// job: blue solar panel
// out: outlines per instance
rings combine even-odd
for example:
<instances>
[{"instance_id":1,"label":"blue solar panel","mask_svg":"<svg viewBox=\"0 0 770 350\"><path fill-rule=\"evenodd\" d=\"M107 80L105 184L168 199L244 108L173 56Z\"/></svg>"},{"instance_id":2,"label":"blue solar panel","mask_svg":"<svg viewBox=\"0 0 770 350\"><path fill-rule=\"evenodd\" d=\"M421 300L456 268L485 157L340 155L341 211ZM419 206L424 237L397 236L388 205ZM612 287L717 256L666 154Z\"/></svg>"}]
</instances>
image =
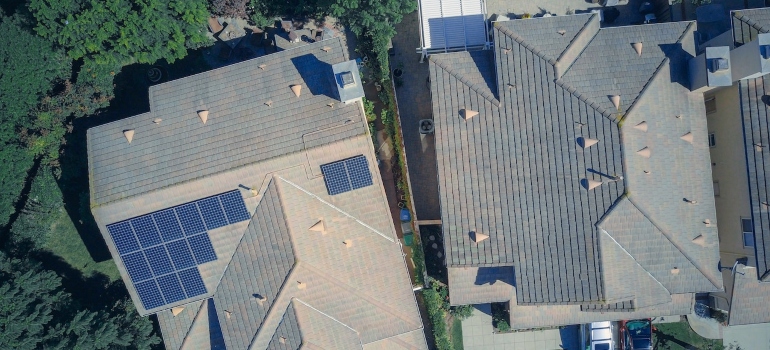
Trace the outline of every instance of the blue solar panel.
<instances>
[{"instance_id":1,"label":"blue solar panel","mask_svg":"<svg viewBox=\"0 0 770 350\"><path fill-rule=\"evenodd\" d=\"M195 236L188 238L190 246L196 261L198 265L218 259L214 250L211 242L207 234L203 234Z\"/></svg>"},{"instance_id":2,"label":"blue solar panel","mask_svg":"<svg viewBox=\"0 0 770 350\"><path fill-rule=\"evenodd\" d=\"M179 270L187 268L197 266L193 258L192 253L189 248L186 240L182 239L177 241L171 242L166 245L172 261L176 270Z\"/></svg>"},{"instance_id":3,"label":"blue solar panel","mask_svg":"<svg viewBox=\"0 0 770 350\"><path fill-rule=\"evenodd\" d=\"M167 303L171 303L185 299L185 294L181 284L176 274L175 273L156 278L161 291Z\"/></svg>"},{"instance_id":4,"label":"blue solar panel","mask_svg":"<svg viewBox=\"0 0 770 350\"><path fill-rule=\"evenodd\" d=\"M208 230L212 230L216 228L222 227L227 225L227 221L224 212L220 203L218 197L211 197L198 201L198 206L203 217L205 223Z\"/></svg>"},{"instance_id":5,"label":"blue solar panel","mask_svg":"<svg viewBox=\"0 0 770 350\"><path fill-rule=\"evenodd\" d=\"M195 203L191 203L184 205L180 206L175 209L183 228L186 235L189 236L204 232L206 231L201 217L198 211L197 207Z\"/></svg>"},{"instance_id":6,"label":"blue solar panel","mask_svg":"<svg viewBox=\"0 0 770 350\"><path fill-rule=\"evenodd\" d=\"M136 283L135 286L140 299L145 309L149 310L163 305L165 304L164 300L156 284L155 280L150 280L144 282Z\"/></svg>"},{"instance_id":7,"label":"blue solar panel","mask_svg":"<svg viewBox=\"0 0 770 350\"><path fill-rule=\"evenodd\" d=\"M131 254L125 255L121 257L126 268L132 280L136 282L145 280L149 279L153 277L150 271L150 269L144 256L141 252L137 252Z\"/></svg>"},{"instance_id":8,"label":"blue solar panel","mask_svg":"<svg viewBox=\"0 0 770 350\"><path fill-rule=\"evenodd\" d=\"M148 263L149 263L154 275L157 276L163 275L174 271L174 269L164 246L157 246L144 250Z\"/></svg>"},{"instance_id":9,"label":"blue solar panel","mask_svg":"<svg viewBox=\"0 0 770 350\"><path fill-rule=\"evenodd\" d=\"M176 217L176 215L173 209L167 209L162 211L157 212L152 215L163 239L166 242L181 238L183 237L182 229Z\"/></svg>"},{"instance_id":10,"label":"blue solar panel","mask_svg":"<svg viewBox=\"0 0 770 350\"><path fill-rule=\"evenodd\" d=\"M364 156L358 156L356 157L345 160L345 163L352 186L353 190L373 185L372 175L369 168L368 162Z\"/></svg>"},{"instance_id":11,"label":"blue solar panel","mask_svg":"<svg viewBox=\"0 0 770 350\"><path fill-rule=\"evenodd\" d=\"M161 243L160 236L156 227L150 215L146 215L130 220L131 224L138 239L143 248L153 246Z\"/></svg>"},{"instance_id":12,"label":"blue solar panel","mask_svg":"<svg viewBox=\"0 0 770 350\"><path fill-rule=\"evenodd\" d=\"M344 162L337 162L326 164L321 166L321 170L323 174L325 182L329 195L334 195L350 191L352 189L349 178L346 171Z\"/></svg>"},{"instance_id":13,"label":"blue solar panel","mask_svg":"<svg viewBox=\"0 0 770 350\"><path fill-rule=\"evenodd\" d=\"M187 298L190 298L198 295L205 294L207 290L202 280L199 270L197 268L187 269L188 270L179 271L178 275L185 290Z\"/></svg>"},{"instance_id":14,"label":"blue solar panel","mask_svg":"<svg viewBox=\"0 0 770 350\"><path fill-rule=\"evenodd\" d=\"M107 227L119 253L122 254L126 254L141 249L135 237L128 221L125 221L120 223L109 225Z\"/></svg>"},{"instance_id":15,"label":"blue solar panel","mask_svg":"<svg viewBox=\"0 0 770 350\"><path fill-rule=\"evenodd\" d=\"M229 223L232 224L243 221L248 220L250 216L246 207L242 196L239 191L232 191L227 193L220 195L220 199Z\"/></svg>"}]
</instances>

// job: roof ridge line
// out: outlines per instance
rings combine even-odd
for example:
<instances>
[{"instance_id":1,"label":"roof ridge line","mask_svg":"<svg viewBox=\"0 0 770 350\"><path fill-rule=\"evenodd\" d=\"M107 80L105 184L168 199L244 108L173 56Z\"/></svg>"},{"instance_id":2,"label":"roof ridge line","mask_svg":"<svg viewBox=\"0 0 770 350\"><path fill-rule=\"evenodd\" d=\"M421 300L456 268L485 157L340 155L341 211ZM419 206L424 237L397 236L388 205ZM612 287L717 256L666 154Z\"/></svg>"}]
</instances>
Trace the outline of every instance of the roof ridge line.
<instances>
[{"instance_id":1,"label":"roof ridge line","mask_svg":"<svg viewBox=\"0 0 770 350\"><path fill-rule=\"evenodd\" d=\"M211 298L202 299L199 307L193 320L184 335L182 339L182 341L179 347L179 349L183 349L188 339L188 337L192 328L201 316L201 313L204 307L204 304L208 302L208 300L212 299L214 297L209 297Z\"/></svg>"},{"instance_id":2,"label":"roof ridge line","mask_svg":"<svg viewBox=\"0 0 770 350\"><path fill-rule=\"evenodd\" d=\"M276 295L275 300L270 306L261 322L258 327L257 330L249 342L248 347L249 348L253 347L252 346L264 331L264 326L268 318L274 315L277 309L277 301L282 297L289 293L284 287L290 279L296 275L299 267L300 263L299 259L295 259L294 264L281 285L280 286ZM290 298L288 304L291 305L291 299L293 296L289 295ZM273 330L273 334L276 332Z\"/></svg>"},{"instance_id":3,"label":"roof ridge line","mask_svg":"<svg viewBox=\"0 0 770 350\"><path fill-rule=\"evenodd\" d=\"M477 84L470 81L462 74L459 73L447 64L430 56L429 58L433 63L449 73L452 76L459 80L480 95L497 107L500 107L500 103L498 99L493 96L486 96L489 94L485 91L482 91L477 85Z\"/></svg>"},{"instance_id":4,"label":"roof ridge line","mask_svg":"<svg viewBox=\"0 0 770 350\"><path fill-rule=\"evenodd\" d=\"M398 334L397 334L387 337L364 344L362 343L363 345L367 345L376 343L387 340L414 332L420 330L424 330L424 326L421 325L421 327ZM409 346L411 347L409 348L415 348L413 347Z\"/></svg>"},{"instance_id":5,"label":"roof ridge line","mask_svg":"<svg viewBox=\"0 0 770 350\"><path fill-rule=\"evenodd\" d=\"M306 302L302 300L297 297L293 297L290 301L296 301L319 313L320 314L344 326L359 335L359 342L361 342L360 337L360 332L339 320L328 314L312 306ZM301 326L300 328L300 333L301 331Z\"/></svg>"},{"instance_id":6,"label":"roof ridge line","mask_svg":"<svg viewBox=\"0 0 770 350\"><path fill-rule=\"evenodd\" d=\"M322 278L326 281L362 299L368 303L382 310L409 325L413 325L413 323L406 318L402 317L399 313L393 310L385 304L377 300L368 294L350 286L350 285L328 275L311 265L303 264L304 269Z\"/></svg>"},{"instance_id":7,"label":"roof ridge line","mask_svg":"<svg viewBox=\"0 0 770 350\"><path fill-rule=\"evenodd\" d=\"M583 25L578 32L572 39L565 49L561 52L554 65L556 67L561 60L568 51L575 45L576 40L587 32L586 30L591 22L595 20L599 20L599 16L595 14L591 14L588 19ZM589 45L598 34L601 29L601 25L599 23L599 31L598 29L591 38L591 39L576 56L569 66L562 68L556 69L563 72L559 73L555 74L560 77L567 73L572 66L582 54Z\"/></svg>"},{"instance_id":8,"label":"roof ridge line","mask_svg":"<svg viewBox=\"0 0 770 350\"><path fill-rule=\"evenodd\" d=\"M557 63L557 60L548 56L534 46L528 43L520 36L506 27L497 25L495 28L496 29L503 34L509 37L537 56L547 61L549 64L554 65Z\"/></svg>"},{"instance_id":9,"label":"roof ridge line","mask_svg":"<svg viewBox=\"0 0 770 350\"><path fill-rule=\"evenodd\" d=\"M365 223L354 216L348 213L308 191L294 183L290 181L285 179L279 175L274 176L278 178L290 185L298 189L308 195L316 199L326 205L332 208L346 216L354 220L361 225L376 233L385 239L392 243L396 243L393 239L380 232L371 226Z\"/></svg>"},{"instance_id":10,"label":"roof ridge line","mask_svg":"<svg viewBox=\"0 0 770 350\"><path fill-rule=\"evenodd\" d=\"M554 84L562 88L575 97L580 101L587 104L591 108L617 125L618 121L614 116L614 113L610 112L605 108L596 102L591 100L587 97L579 92L577 89L560 79L555 79Z\"/></svg>"},{"instance_id":11,"label":"roof ridge line","mask_svg":"<svg viewBox=\"0 0 770 350\"><path fill-rule=\"evenodd\" d=\"M631 113L636 107L637 103L641 98L655 79L660 75L665 64L666 64L670 61L669 57L664 57L664 58L647 81L637 96L623 115L621 119L621 122L625 120ZM695 22L690 22L682 33L677 40L676 43L681 43L684 38L687 34L695 29Z\"/></svg>"},{"instance_id":12,"label":"roof ridge line","mask_svg":"<svg viewBox=\"0 0 770 350\"><path fill-rule=\"evenodd\" d=\"M707 275L699 265L695 263L691 257L683 251L679 244L675 243L672 239L668 233L663 230L630 198L632 197L627 197L630 203L667 239L698 271L716 288L718 288L717 284L711 277Z\"/></svg>"},{"instance_id":13,"label":"roof ridge line","mask_svg":"<svg viewBox=\"0 0 770 350\"><path fill-rule=\"evenodd\" d=\"M669 290L658 280L646 269L642 266L634 256L629 252L616 240L610 235L608 231L603 228L597 227L611 239L615 245L616 245L633 260L636 265L638 266L654 280L665 290L671 295L671 291ZM634 294L634 300L638 297ZM636 305L633 306L636 308ZM604 273L604 271L601 272ZM630 203L630 198L629 201Z\"/></svg>"}]
</instances>

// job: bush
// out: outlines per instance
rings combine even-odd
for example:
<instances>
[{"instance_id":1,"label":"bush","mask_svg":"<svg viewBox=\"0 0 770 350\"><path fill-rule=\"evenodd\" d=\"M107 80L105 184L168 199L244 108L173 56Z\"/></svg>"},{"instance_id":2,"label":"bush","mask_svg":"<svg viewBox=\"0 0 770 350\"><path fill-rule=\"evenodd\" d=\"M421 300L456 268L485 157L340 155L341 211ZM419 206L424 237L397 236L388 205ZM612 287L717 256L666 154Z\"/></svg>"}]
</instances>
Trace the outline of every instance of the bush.
<instances>
[{"instance_id":1,"label":"bush","mask_svg":"<svg viewBox=\"0 0 770 350\"><path fill-rule=\"evenodd\" d=\"M473 313L473 306L469 305L463 305L459 306L456 306L450 307L450 314L454 317L460 320L462 320L466 319L472 315Z\"/></svg>"},{"instance_id":2,"label":"bush","mask_svg":"<svg viewBox=\"0 0 770 350\"><path fill-rule=\"evenodd\" d=\"M503 332L507 332L511 330L510 325L504 320L499 320L497 323L497 327L498 331Z\"/></svg>"},{"instance_id":3,"label":"bush","mask_svg":"<svg viewBox=\"0 0 770 350\"><path fill-rule=\"evenodd\" d=\"M445 320L446 311L444 307L445 301L439 291L439 287L437 283L434 283L432 288L423 289L423 296L429 319L433 328L433 332L435 339L436 345L439 350L453 350L453 346L450 340L447 330L447 326Z\"/></svg>"},{"instance_id":4,"label":"bush","mask_svg":"<svg viewBox=\"0 0 770 350\"><path fill-rule=\"evenodd\" d=\"M366 117L368 122L373 122L376 120L377 116L375 113L374 107L374 103L372 101L368 100L365 98L363 98L363 103Z\"/></svg>"}]
</instances>

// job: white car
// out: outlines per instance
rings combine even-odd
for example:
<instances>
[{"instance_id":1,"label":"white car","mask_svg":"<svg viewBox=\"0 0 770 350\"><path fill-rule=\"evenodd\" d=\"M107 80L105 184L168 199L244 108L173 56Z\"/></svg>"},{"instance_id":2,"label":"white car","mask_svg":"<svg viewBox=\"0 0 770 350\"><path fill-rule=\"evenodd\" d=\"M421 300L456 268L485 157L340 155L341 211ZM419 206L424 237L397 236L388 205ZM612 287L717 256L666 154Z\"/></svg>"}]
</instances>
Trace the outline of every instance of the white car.
<instances>
[{"instance_id":1,"label":"white car","mask_svg":"<svg viewBox=\"0 0 770 350\"><path fill-rule=\"evenodd\" d=\"M586 348L590 350L615 350L616 346L616 336L615 327L612 322L608 321L602 322L594 322L584 328L583 334L584 344L586 344Z\"/></svg>"}]
</instances>

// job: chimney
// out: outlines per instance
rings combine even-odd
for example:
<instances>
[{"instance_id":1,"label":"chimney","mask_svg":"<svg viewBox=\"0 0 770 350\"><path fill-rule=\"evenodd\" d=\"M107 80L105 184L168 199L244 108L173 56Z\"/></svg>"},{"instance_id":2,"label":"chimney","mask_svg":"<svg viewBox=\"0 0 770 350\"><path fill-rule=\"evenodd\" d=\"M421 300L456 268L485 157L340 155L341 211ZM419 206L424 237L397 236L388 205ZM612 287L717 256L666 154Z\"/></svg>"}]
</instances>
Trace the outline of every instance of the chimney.
<instances>
[{"instance_id":1,"label":"chimney","mask_svg":"<svg viewBox=\"0 0 770 350\"><path fill-rule=\"evenodd\" d=\"M337 91L337 95L340 101L346 104L360 100L364 95L363 88L357 63L353 60L332 65L333 77Z\"/></svg>"},{"instance_id":2,"label":"chimney","mask_svg":"<svg viewBox=\"0 0 770 350\"><path fill-rule=\"evenodd\" d=\"M689 60L690 91L702 93L706 92L718 87L731 86L733 81L731 67L730 50L728 46L723 46L719 47L710 47L706 48L705 53L699 55Z\"/></svg>"},{"instance_id":3,"label":"chimney","mask_svg":"<svg viewBox=\"0 0 770 350\"><path fill-rule=\"evenodd\" d=\"M732 62L732 82L739 81L739 80L756 78L765 74L770 73L770 33L760 33L755 40L736 48L730 52L730 58Z\"/></svg>"}]
</instances>

